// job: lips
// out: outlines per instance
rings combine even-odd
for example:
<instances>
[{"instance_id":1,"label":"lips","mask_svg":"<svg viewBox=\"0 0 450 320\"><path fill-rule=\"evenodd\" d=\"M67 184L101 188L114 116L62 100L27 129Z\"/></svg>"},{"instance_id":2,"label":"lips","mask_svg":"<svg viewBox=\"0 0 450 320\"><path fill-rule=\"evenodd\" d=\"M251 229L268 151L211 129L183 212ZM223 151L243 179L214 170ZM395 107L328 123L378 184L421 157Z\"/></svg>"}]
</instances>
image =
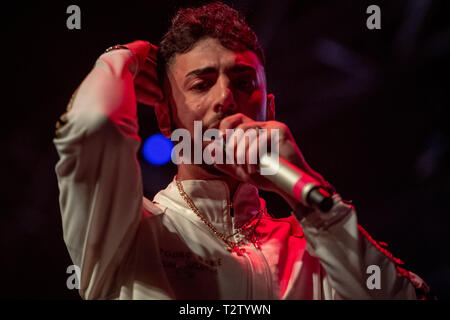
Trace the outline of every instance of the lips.
<instances>
[{"instance_id":1,"label":"lips","mask_svg":"<svg viewBox=\"0 0 450 320\"><path fill-rule=\"evenodd\" d=\"M214 120L207 126L207 129L218 129L220 125L220 122L225 118L234 114L235 113L231 111L227 111L227 112L219 114L218 113Z\"/></svg>"}]
</instances>

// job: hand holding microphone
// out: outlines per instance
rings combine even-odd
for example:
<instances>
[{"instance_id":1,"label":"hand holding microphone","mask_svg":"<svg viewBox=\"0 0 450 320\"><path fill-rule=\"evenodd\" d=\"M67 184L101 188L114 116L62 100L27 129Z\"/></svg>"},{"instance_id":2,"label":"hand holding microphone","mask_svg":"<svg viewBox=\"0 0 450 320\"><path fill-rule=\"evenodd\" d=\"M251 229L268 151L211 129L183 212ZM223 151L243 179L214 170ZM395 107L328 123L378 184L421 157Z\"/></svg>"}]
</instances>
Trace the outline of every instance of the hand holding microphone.
<instances>
[{"instance_id":1,"label":"hand holding microphone","mask_svg":"<svg viewBox=\"0 0 450 320\"><path fill-rule=\"evenodd\" d=\"M272 182L282 190L304 205L317 208L323 212L327 212L331 209L333 202L331 195L321 183L297 167L280 157L278 161L274 161L270 154L265 154L260 159L260 169L268 168L276 174L270 175L265 175L264 177Z\"/></svg>"},{"instance_id":2,"label":"hand holding microphone","mask_svg":"<svg viewBox=\"0 0 450 320\"><path fill-rule=\"evenodd\" d=\"M233 129L235 133L227 137L225 151L230 150L236 152L237 159L240 155L248 161L255 153L259 154L259 160L257 164L246 163L242 164L215 164L215 167L238 180L251 183L261 189L278 193L286 200L294 210L299 202L306 207L316 208L323 212L329 211L333 205L333 201L323 179L308 166L289 129L286 125L277 121L267 121L263 122L255 121L242 114L235 114L225 118L220 122L219 129L223 132L227 129ZM258 129L267 129L254 140L246 142L244 135L239 138L236 130L241 129L246 131ZM261 152L261 147L268 145L272 153L265 148L265 152ZM233 136L236 135L236 143ZM278 146L274 147L274 141Z\"/></svg>"}]
</instances>

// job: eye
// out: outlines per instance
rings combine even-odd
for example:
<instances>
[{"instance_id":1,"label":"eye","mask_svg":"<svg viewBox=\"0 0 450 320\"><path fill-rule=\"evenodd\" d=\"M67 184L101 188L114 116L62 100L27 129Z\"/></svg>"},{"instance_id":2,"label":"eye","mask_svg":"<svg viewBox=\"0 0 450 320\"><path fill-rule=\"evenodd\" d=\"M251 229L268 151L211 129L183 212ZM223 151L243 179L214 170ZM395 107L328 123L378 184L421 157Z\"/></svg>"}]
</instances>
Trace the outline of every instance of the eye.
<instances>
[{"instance_id":1,"label":"eye","mask_svg":"<svg viewBox=\"0 0 450 320\"><path fill-rule=\"evenodd\" d=\"M256 82L254 79L250 78L240 78L242 79L237 79L235 82L235 86L239 89L245 91L253 91L256 87Z\"/></svg>"},{"instance_id":2,"label":"eye","mask_svg":"<svg viewBox=\"0 0 450 320\"><path fill-rule=\"evenodd\" d=\"M191 86L190 90L200 92L208 90L211 85L212 84L208 81L198 81Z\"/></svg>"}]
</instances>

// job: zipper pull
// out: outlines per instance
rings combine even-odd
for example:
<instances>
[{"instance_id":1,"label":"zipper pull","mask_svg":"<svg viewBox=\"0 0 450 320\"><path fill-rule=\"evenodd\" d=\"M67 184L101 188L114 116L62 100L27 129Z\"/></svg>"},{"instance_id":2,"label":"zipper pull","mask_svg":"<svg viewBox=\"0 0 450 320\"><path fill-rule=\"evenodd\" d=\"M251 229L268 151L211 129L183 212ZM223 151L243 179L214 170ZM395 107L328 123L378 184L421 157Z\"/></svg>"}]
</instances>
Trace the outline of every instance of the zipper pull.
<instances>
[{"instance_id":1,"label":"zipper pull","mask_svg":"<svg viewBox=\"0 0 450 320\"><path fill-rule=\"evenodd\" d=\"M256 249L261 250L261 248L259 240L255 237L253 237L252 241Z\"/></svg>"},{"instance_id":2,"label":"zipper pull","mask_svg":"<svg viewBox=\"0 0 450 320\"><path fill-rule=\"evenodd\" d=\"M234 243L231 245L230 246L229 250L232 254L234 252L239 256L243 256L243 254L239 247Z\"/></svg>"},{"instance_id":3,"label":"zipper pull","mask_svg":"<svg viewBox=\"0 0 450 320\"><path fill-rule=\"evenodd\" d=\"M229 213L232 218L234 215L233 205L232 202L229 204L228 203Z\"/></svg>"}]
</instances>

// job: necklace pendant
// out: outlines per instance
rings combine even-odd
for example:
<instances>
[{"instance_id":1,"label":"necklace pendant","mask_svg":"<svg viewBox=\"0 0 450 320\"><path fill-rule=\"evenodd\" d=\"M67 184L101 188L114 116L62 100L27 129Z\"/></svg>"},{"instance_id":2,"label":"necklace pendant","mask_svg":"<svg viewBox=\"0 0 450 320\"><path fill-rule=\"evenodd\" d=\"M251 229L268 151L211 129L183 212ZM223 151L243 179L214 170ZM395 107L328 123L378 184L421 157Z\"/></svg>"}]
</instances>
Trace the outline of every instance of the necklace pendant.
<instances>
[{"instance_id":1,"label":"necklace pendant","mask_svg":"<svg viewBox=\"0 0 450 320\"><path fill-rule=\"evenodd\" d=\"M229 250L232 254L234 252L239 256L243 256L243 254L239 247L234 243L231 246L230 244Z\"/></svg>"},{"instance_id":2,"label":"necklace pendant","mask_svg":"<svg viewBox=\"0 0 450 320\"><path fill-rule=\"evenodd\" d=\"M254 241L252 241L256 249L261 250L260 244L258 240L256 239L251 239Z\"/></svg>"}]
</instances>

